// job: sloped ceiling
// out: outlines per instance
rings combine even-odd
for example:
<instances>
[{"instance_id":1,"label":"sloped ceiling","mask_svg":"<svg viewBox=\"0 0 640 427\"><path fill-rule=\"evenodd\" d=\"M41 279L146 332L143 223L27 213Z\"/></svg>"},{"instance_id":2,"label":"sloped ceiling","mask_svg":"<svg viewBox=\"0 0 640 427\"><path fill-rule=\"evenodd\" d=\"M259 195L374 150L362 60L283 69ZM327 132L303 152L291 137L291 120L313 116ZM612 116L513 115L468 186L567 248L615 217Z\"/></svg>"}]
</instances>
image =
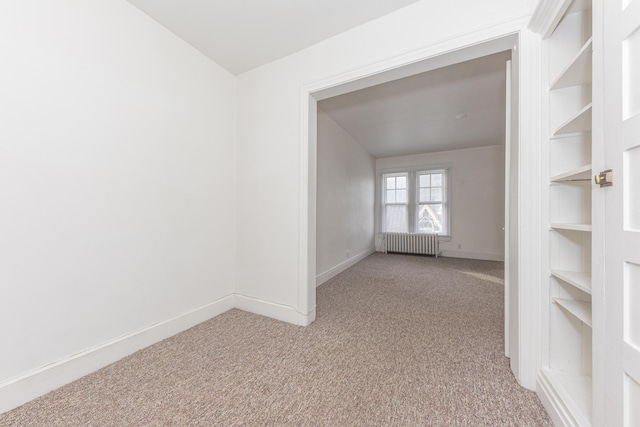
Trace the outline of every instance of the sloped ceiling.
<instances>
[{"instance_id":1,"label":"sloped ceiling","mask_svg":"<svg viewBox=\"0 0 640 427\"><path fill-rule=\"evenodd\" d=\"M318 106L376 158L494 145L504 143L505 93L505 62L510 56L508 51L446 67L320 101ZM265 0L127 0L132 4L225 68L236 75L288 55L330 37L406 6L419 0Z\"/></svg>"},{"instance_id":2,"label":"sloped ceiling","mask_svg":"<svg viewBox=\"0 0 640 427\"><path fill-rule=\"evenodd\" d=\"M265 1L250 0L127 0L132 4L173 32L232 73L237 75L300 50L413 3L419 0L272 0Z\"/></svg>"},{"instance_id":3,"label":"sloped ceiling","mask_svg":"<svg viewBox=\"0 0 640 427\"><path fill-rule=\"evenodd\" d=\"M510 52L501 52L364 89L320 101L317 106L326 113L354 139L369 151L374 157L380 158L452 150L500 144L504 144L505 130L506 62L510 57Z\"/></svg>"}]
</instances>

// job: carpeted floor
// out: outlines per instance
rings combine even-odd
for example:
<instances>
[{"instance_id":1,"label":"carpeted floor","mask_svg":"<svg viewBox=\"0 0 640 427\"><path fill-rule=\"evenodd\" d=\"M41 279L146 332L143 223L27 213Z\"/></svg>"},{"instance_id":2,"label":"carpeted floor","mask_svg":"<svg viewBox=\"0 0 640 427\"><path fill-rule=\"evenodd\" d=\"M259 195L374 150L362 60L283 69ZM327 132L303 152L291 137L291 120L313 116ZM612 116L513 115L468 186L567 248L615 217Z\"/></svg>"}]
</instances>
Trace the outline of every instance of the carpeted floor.
<instances>
[{"instance_id":1,"label":"carpeted floor","mask_svg":"<svg viewBox=\"0 0 640 427\"><path fill-rule=\"evenodd\" d=\"M0 415L0 426L407 426L552 426L535 394L518 386L508 367L508 361L503 355L503 264L497 262L375 254L318 288L317 321L305 329L235 309L146 349L5 414Z\"/></svg>"}]
</instances>

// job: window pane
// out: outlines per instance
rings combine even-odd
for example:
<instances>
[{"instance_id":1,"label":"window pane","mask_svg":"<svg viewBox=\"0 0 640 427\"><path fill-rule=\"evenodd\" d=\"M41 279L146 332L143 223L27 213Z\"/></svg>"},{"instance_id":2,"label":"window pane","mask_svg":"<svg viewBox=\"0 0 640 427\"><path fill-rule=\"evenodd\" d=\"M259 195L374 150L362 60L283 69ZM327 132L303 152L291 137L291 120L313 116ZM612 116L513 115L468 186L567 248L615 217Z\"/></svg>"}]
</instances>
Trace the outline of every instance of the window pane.
<instances>
[{"instance_id":1,"label":"window pane","mask_svg":"<svg viewBox=\"0 0 640 427\"><path fill-rule=\"evenodd\" d=\"M396 202L399 203L406 203L407 201L407 191L405 190L396 190Z\"/></svg>"},{"instance_id":2,"label":"window pane","mask_svg":"<svg viewBox=\"0 0 640 427\"><path fill-rule=\"evenodd\" d=\"M443 182L442 177L443 175L440 173L436 174L432 174L431 177L431 185L434 187L441 187Z\"/></svg>"},{"instance_id":3,"label":"window pane","mask_svg":"<svg viewBox=\"0 0 640 427\"><path fill-rule=\"evenodd\" d=\"M418 218L418 232L427 233L444 233L443 211L442 204L436 205L422 205L419 207Z\"/></svg>"},{"instance_id":4,"label":"window pane","mask_svg":"<svg viewBox=\"0 0 640 427\"><path fill-rule=\"evenodd\" d=\"M398 189L405 189L407 188L406 183L406 177L402 176L398 176L400 177L396 177L396 184Z\"/></svg>"},{"instance_id":5,"label":"window pane","mask_svg":"<svg viewBox=\"0 0 640 427\"><path fill-rule=\"evenodd\" d=\"M422 175L420 175L419 180L419 186L422 187L429 187L430 185L430 175L426 174Z\"/></svg>"},{"instance_id":6,"label":"window pane","mask_svg":"<svg viewBox=\"0 0 640 427\"><path fill-rule=\"evenodd\" d=\"M443 217L443 205L441 204L433 204L435 205L430 205L431 209L435 214L438 218L442 219Z\"/></svg>"},{"instance_id":7,"label":"window pane","mask_svg":"<svg viewBox=\"0 0 640 427\"><path fill-rule=\"evenodd\" d=\"M438 202L442 201L442 188L431 188L431 201Z\"/></svg>"},{"instance_id":8,"label":"window pane","mask_svg":"<svg viewBox=\"0 0 640 427\"><path fill-rule=\"evenodd\" d=\"M419 200L420 198L419 202L425 202L430 201L430 192L428 188L422 188L420 189Z\"/></svg>"},{"instance_id":9,"label":"window pane","mask_svg":"<svg viewBox=\"0 0 640 427\"><path fill-rule=\"evenodd\" d=\"M389 203L395 203L396 201L396 191L394 190L387 190L386 193L386 202Z\"/></svg>"},{"instance_id":10,"label":"window pane","mask_svg":"<svg viewBox=\"0 0 640 427\"><path fill-rule=\"evenodd\" d=\"M386 189L395 189L395 177L387 177L386 180Z\"/></svg>"},{"instance_id":11,"label":"window pane","mask_svg":"<svg viewBox=\"0 0 640 427\"><path fill-rule=\"evenodd\" d=\"M385 227L384 231L389 232L408 232L407 209L407 205L387 205L385 208Z\"/></svg>"}]
</instances>

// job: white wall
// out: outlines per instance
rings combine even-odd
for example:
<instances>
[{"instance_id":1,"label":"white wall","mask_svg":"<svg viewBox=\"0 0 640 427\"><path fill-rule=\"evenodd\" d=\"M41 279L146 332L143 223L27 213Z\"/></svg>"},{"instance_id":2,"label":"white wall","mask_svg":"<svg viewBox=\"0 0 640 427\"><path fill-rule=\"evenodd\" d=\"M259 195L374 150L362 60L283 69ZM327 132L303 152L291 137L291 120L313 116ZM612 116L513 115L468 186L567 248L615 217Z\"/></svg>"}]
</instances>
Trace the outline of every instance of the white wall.
<instances>
[{"instance_id":1,"label":"white wall","mask_svg":"<svg viewBox=\"0 0 640 427\"><path fill-rule=\"evenodd\" d=\"M530 15L532 2L524 0L508 0L443 2L439 0L423 0L417 3L282 59L238 76L238 135L237 158L238 162L237 247L237 291L280 311L279 317L291 319L285 313L309 315L298 308L304 306L300 292L301 266L300 200L306 181L300 181L301 135L301 116L307 112L302 110L301 89L305 85L332 77L464 34ZM263 206L260 227L247 227L254 215L255 206Z\"/></svg>"},{"instance_id":2,"label":"white wall","mask_svg":"<svg viewBox=\"0 0 640 427\"><path fill-rule=\"evenodd\" d=\"M375 160L378 174L387 169L408 168L432 165L450 164L451 224L451 241L440 243L444 256L478 259L504 260L504 211L505 207L504 188L504 146L494 146L380 159Z\"/></svg>"},{"instance_id":3,"label":"white wall","mask_svg":"<svg viewBox=\"0 0 640 427\"><path fill-rule=\"evenodd\" d=\"M45 386L36 381L16 392L19 381L56 363L155 325L177 328L170 320L189 312L189 324L226 309L234 291L235 127L236 78L123 0L21 0L0 3L0 201L0 339L0 403L9 405ZM94 369L119 354L111 354L86 369ZM60 376L67 380L83 373L78 369ZM159 340L166 331L151 340Z\"/></svg>"},{"instance_id":4,"label":"white wall","mask_svg":"<svg viewBox=\"0 0 640 427\"><path fill-rule=\"evenodd\" d=\"M317 285L321 284L364 257L373 252L374 226L375 159L334 121L319 108L317 118L317 234L316 255Z\"/></svg>"}]
</instances>

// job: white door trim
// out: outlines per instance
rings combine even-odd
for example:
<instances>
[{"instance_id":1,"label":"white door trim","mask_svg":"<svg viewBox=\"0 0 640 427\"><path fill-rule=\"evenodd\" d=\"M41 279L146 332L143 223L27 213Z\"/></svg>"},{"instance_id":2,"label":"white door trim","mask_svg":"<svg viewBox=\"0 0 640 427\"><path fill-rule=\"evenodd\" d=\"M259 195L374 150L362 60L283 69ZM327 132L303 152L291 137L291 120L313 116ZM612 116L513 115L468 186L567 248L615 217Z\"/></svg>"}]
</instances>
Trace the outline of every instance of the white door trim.
<instances>
[{"instance_id":1,"label":"white door trim","mask_svg":"<svg viewBox=\"0 0 640 427\"><path fill-rule=\"evenodd\" d=\"M529 16L447 39L412 52L302 86L300 93L301 116L300 121L300 155L299 256L299 272L298 311L300 315L300 324L309 325L315 318L315 274L316 220L315 216L316 196L316 101L344 93L492 53L511 49L515 41L520 40L519 95L519 123L520 127L518 144L520 175L518 193L529 197L518 197L519 228L511 231L519 234L518 312L517 317L519 350L516 376L523 386L533 390L539 363L540 327L539 297L537 278L541 269L540 262L540 144L540 71L530 67L539 67L540 49L539 37L526 29Z\"/></svg>"},{"instance_id":2,"label":"white door trim","mask_svg":"<svg viewBox=\"0 0 640 427\"><path fill-rule=\"evenodd\" d=\"M537 374L540 369L541 349L541 305L540 276L542 269L542 235L545 231L542 226L542 200L541 151L542 147L541 122L541 37L527 28L520 32L519 43L519 94L518 98L519 130L518 213L518 263L518 329L518 352L519 372L514 372L520 383L527 388L535 391Z\"/></svg>"},{"instance_id":3,"label":"white door trim","mask_svg":"<svg viewBox=\"0 0 640 427\"><path fill-rule=\"evenodd\" d=\"M510 320L511 316L510 305L510 264L511 260L510 249L510 210L511 168L511 140L512 100L512 60L508 60L506 65L505 98L505 109L506 113L505 122L505 154L504 158L505 168L505 186L504 231L504 284L505 288L504 293L504 350L506 358L510 358Z\"/></svg>"}]
</instances>

